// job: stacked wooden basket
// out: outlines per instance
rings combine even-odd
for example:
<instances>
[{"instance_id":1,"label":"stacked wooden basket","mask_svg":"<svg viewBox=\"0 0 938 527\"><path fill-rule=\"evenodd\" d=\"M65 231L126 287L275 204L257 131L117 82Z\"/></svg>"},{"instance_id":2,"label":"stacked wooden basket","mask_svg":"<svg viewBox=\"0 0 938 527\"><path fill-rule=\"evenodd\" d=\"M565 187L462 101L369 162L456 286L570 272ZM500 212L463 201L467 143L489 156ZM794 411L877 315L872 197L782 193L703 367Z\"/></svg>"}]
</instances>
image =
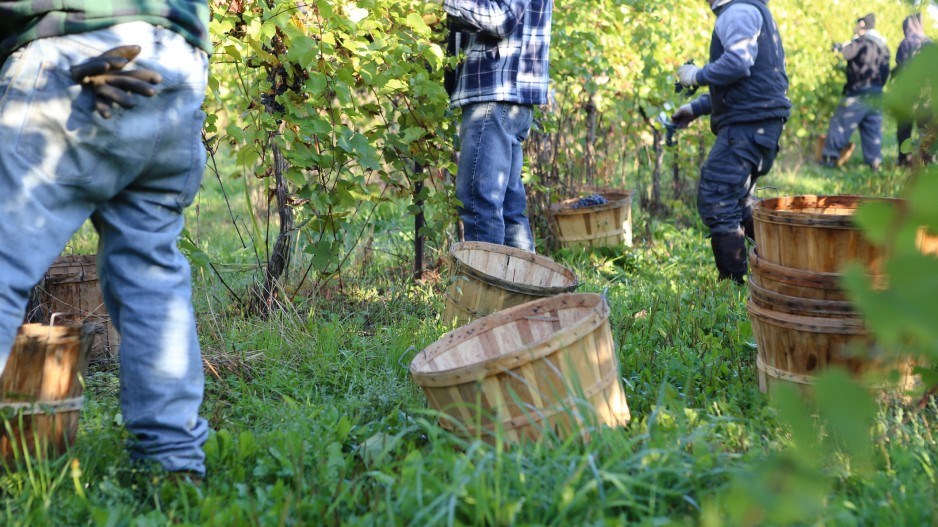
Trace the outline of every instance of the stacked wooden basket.
<instances>
[{"instance_id":1,"label":"stacked wooden basket","mask_svg":"<svg viewBox=\"0 0 938 527\"><path fill-rule=\"evenodd\" d=\"M858 377L894 366L903 374L898 388L910 387L913 382L910 364L886 364L868 359L861 352L873 343L861 316L852 306L841 287L841 271L846 262L855 262L864 267L875 283L884 283L882 274L884 255L878 248L868 243L852 220L854 212L863 199L857 196L820 196L807 195L762 200L753 210L757 247L750 254L750 299L747 307L758 348L757 361L760 389L764 392L779 381L804 385L812 384L818 372L830 366L842 366Z\"/></svg>"}]
</instances>

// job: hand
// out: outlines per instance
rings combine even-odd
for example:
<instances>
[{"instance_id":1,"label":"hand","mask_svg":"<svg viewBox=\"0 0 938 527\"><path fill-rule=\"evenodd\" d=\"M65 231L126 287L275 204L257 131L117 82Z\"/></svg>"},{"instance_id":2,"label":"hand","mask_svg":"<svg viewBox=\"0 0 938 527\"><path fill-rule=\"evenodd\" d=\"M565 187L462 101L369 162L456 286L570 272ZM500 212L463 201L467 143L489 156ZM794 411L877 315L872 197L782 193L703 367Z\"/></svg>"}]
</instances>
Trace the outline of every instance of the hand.
<instances>
[{"instance_id":1,"label":"hand","mask_svg":"<svg viewBox=\"0 0 938 527\"><path fill-rule=\"evenodd\" d=\"M701 69L692 64L683 64L678 70L679 79L682 85L686 87L691 87L698 85L696 78L697 72Z\"/></svg>"},{"instance_id":2,"label":"hand","mask_svg":"<svg viewBox=\"0 0 938 527\"><path fill-rule=\"evenodd\" d=\"M830 49L834 52L839 52L841 51L843 47L843 43L833 43Z\"/></svg>"},{"instance_id":3,"label":"hand","mask_svg":"<svg viewBox=\"0 0 938 527\"><path fill-rule=\"evenodd\" d=\"M696 117L690 104L686 104L681 106L672 114L671 119L676 128L682 129L688 127L689 125Z\"/></svg>"},{"instance_id":4,"label":"hand","mask_svg":"<svg viewBox=\"0 0 938 527\"><path fill-rule=\"evenodd\" d=\"M110 118L113 103L129 109L135 105L132 94L136 94L151 97L156 93L154 87L163 81L160 74L152 70L141 68L123 72L123 68L136 58L142 49L135 44L115 48L72 67L70 73L73 80L91 89L94 94L96 111L105 119Z\"/></svg>"}]
</instances>

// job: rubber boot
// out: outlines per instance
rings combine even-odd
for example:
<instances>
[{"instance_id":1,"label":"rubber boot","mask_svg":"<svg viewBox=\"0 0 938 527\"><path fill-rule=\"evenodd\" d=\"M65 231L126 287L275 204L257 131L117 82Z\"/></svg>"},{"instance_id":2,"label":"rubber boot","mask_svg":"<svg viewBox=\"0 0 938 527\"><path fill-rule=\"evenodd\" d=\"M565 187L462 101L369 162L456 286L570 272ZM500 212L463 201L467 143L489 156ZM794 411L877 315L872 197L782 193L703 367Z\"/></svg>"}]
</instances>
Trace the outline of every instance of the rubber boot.
<instances>
[{"instance_id":1,"label":"rubber boot","mask_svg":"<svg viewBox=\"0 0 938 527\"><path fill-rule=\"evenodd\" d=\"M741 231L731 233L714 233L711 237L711 245L719 275L720 280L730 279L739 284L744 284L747 271L747 264L745 236Z\"/></svg>"}]
</instances>

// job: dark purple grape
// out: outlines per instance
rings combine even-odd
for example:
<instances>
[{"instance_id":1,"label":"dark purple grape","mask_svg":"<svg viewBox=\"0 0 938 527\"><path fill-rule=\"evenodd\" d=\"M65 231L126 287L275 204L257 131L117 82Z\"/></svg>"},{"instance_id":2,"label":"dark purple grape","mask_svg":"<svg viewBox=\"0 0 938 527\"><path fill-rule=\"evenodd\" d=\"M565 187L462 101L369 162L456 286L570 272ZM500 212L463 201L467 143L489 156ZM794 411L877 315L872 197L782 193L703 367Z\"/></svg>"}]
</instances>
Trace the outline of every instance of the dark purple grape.
<instances>
[{"instance_id":1,"label":"dark purple grape","mask_svg":"<svg viewBox=\"0 0 938 527\"><path fill-rule=\"evenodd\" d=\"M572 204L572 208L576 209L603 205L609 202L602 196L598 194L593 195L579 198L576 203Z\"/></svg>"}]
</instances>

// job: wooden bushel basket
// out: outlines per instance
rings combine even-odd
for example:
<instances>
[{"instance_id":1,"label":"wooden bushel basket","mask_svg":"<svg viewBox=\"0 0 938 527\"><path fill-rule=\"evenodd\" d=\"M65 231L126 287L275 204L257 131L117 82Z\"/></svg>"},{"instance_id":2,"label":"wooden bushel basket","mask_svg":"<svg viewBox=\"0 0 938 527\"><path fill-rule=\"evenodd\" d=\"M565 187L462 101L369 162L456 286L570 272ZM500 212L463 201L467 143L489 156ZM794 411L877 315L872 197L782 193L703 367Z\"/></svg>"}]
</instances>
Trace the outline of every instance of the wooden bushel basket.
<instances>
[{"instance_id":1,"label":"wooden bushel basket","mask_svg":"<svg viewBox=\"0 0 938 527\"><path fill-rule=\"evenodd\" d=\"M864 346L872 342L861 318L833 318L806 316L780 312L760 306L751 299L746 305L758 349L757 362L760 391L767 392L775 384L781 382L805 386L813 384L817 375L830 366L842 366L858 378L869 373L885 370L883 366L865 358L850 355L851 348ZM896 364L902 376L897 388L908 389L914 385L915 381L910 362L902 364Z\"/></svg>"},{"instance_id":2,"label":"wooden bushel basket","mask_svg":"<svg viewBox=\"0 0 938 527\"><path fill-rule=\"evenodd\" d=\"M450 248L451 261L450 282L445 294L442 321L447 326L460 325L498 311L534 300L566 292L573 292L578 287L578 279L572 271L546 257L512 247L482 242L464 242L455 244Z\"/></svg>"},{"instance_id":3,"label":"wooden bushel basket","mask_svg":"<svg viewBox=\"0 0 938 527\"><path fill-rule=\"evenodd\" d=\"M12 352L0 377L0 457L6 467L14 464L27 453L32 457L51 459L63 454L76 436L83 399L83 389L79 376L84 375L87 365L87 353L92 340L88 327L62 326L49 326L37 324L27 324L20 327Z\"/></svg>"},{"instance_id":4,"label":"wooden bushel basket","mask_svg":"<svg viewBox=\"0 0 938 527\"><path fill-rule=\"evenodd\" d=\"M865 201L882 201L901 203L900 199L878 198L867 198L849 195L835 196L803 195L799 196L764 199L754 206L753 217L759 257L768 262L791 268L823 273L838 273L846 262L854 261L865 267L867 272L874 275L882 274L884 255L882 251L868 242L852 218L858 206Z\"/></svg>"},{"instance_id":5,"label":"wooden bushel basket","mask_svg":"<svg viewBox=\"0 0 938 527\"><path fill-rule=\"evenodd\" d=\"M847 301L847 296L841 284L842 277L841 273L827 273L808 271L783 266L766 261L759 256L755 247L749 252L750 284L758 286L766 290L785 295L807 299L835 301ZM886 277L882 275L869 276L873 283L881 287L886 283Z\"/></svg>"},{"instance_id":6,"label":"wooden bushel basket","mask_svg":"<svg viewBox=\"0 0 938 527\"><path fill-rule=\"evenodd\" d=\"M621 426L628 422L630 414L619 376L619 368L609 323L609 308L603 296L593 294L563 294L521 305L483 318L451 332L419 353L409 367L415 383L422 387L432 408L441 412L440 422L443 427L461 436L493 442L498 433L509 443L538 439L549 429L564 438L574 434L588 441L590 429L600 425Z\"/></svg>"},{"instance_id":7,"label":"wooden bushel basket","mask_svg":"<svg viewBox=\"0 0 938 527\"><path fill-rule=\"evenodd\" d=\"M577 208L573 208L579 198L571 198L551 205L550 211L556 236L562 247L619 247L632 245L632 222L631 215L632 191L620 191L599 193L607 200L607 204Z\"/></svg>"},{"instance_id":8,"label":"wooden bushel basket","mask_svg":"<svg viewBox=\"0 0 938 527\"><path fill-rule=\"evenodd\" d=\"M53 313L59 321L65 320L71 323L91 326L95 334L89 355L92 360L116 357L118 352L119 336L107 313L100 288L95 255L72 255L57 258L37 287L39 306L44 315L38 318L44 323L49 324Z\"/></svg>"}]
</instances>

